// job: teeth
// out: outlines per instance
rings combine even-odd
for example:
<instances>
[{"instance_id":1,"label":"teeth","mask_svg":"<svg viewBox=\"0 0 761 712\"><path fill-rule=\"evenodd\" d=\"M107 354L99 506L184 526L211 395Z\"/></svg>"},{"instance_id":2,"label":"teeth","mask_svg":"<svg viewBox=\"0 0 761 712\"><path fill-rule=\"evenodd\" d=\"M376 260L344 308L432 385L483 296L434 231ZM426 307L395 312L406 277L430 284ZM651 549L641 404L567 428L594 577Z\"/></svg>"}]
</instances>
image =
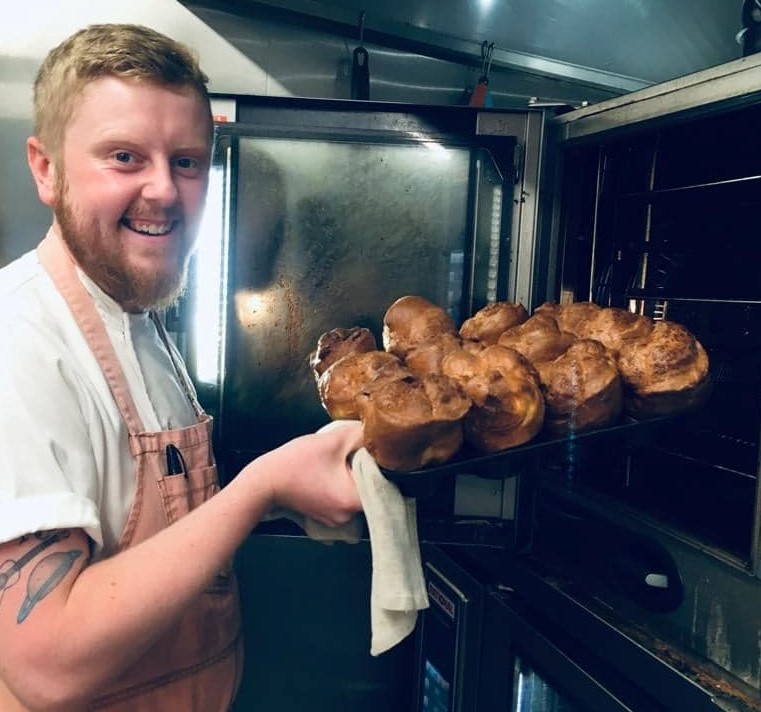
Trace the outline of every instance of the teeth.
<instances>
[{"instance_id":1,"label":"teeth","mask_svg":"<svg viewBox=\"0 0 761 712\"><path fill-rule=\"evenodd\" d=\"M172 227L172 223L155 224L154 223L148 224L129 223L130 228L137 232L150 235L162 235L168 233Z\"/></svg>"}]
</instances>

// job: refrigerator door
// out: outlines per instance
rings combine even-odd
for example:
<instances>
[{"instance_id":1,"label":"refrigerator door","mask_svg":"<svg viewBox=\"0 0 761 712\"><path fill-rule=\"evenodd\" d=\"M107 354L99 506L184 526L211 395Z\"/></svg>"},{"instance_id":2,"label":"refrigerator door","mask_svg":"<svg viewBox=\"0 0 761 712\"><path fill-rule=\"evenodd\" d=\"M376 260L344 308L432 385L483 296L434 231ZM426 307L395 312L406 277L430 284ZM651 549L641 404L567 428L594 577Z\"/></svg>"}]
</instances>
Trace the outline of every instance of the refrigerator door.
<instances>
[{"instance_id":1,"label":"refrigerator door","mask_svg":"<svg viewBox=\"0 0 761 712\"><path fill-rule=\"evenodd\" d=\"M203 404L217 416L223 454L230 468L297 435L318 429L329 420L320 402L308 359L322 333L337 327L370 327L382 349L382 319L387 308L399 297L414 293L446 308L457 323L488 302L506 298L512 216L514 136L477 137L473 128L443 131L409 112L377 116L370 126L351 126L352 112L342 116L343 128L330 127L235 124L220 127L218 166L228 194L219 210L223 222L220 277L213 296L205 298L226 321L218 330L193 327L197 333L207 333L206 348L215 348L219 332L220 372L212 376L211 402Z\"/></svg>"}]
</instances>

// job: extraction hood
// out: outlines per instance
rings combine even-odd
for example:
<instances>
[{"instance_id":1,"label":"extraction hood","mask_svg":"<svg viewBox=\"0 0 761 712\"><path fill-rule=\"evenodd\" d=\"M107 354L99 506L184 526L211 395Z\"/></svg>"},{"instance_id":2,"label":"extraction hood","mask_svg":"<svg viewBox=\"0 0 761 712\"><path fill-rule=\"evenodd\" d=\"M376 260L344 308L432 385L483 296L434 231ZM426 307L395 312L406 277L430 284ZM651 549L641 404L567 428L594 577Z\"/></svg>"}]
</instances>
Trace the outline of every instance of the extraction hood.
<instances>
[{"instance_id":1,"label":"extraction hood","mask_svg":"<svg viewBox=\"0 0 761 712\"><path fill-rule=\"evenodd\" d=\"M482 43L493 44L492 68L539 75L550 80L569 82L621 94L739 58L740 48L735 37L741 26L740 3L723 0L585 0L579 3L562 0L475 0L466 3L459 0L200 0L184 3L191 8L224 11L241 17L265 21L276 17L299 28L312 27L356 42L362 30L366 42L431 57L480 66Z\"/></svg>"}]
</instances>

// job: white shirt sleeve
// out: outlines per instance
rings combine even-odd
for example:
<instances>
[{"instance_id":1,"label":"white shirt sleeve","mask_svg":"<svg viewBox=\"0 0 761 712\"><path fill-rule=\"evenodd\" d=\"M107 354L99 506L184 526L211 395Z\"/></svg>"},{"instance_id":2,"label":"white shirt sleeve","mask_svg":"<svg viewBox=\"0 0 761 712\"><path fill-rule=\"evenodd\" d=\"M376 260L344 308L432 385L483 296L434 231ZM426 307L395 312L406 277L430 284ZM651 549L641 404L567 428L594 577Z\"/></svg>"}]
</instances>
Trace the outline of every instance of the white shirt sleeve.
<instances>
[{"instance_id":1,"label":"white shirt sleeve","mask_svg":"<svg viewBox=\"0 0 761 712\"><path fill-rule=\"evenodd\" d=\"M55 354L64 352L50 343L50 336L28 320L15 320L0 331L0 392L3 401L0 410L0 541L6 541L35 531L62 528L83 528L99 546L103 541L98 512L102 489L97 463L97 436L93 439L94 418L97 414L86 388L79 377Z\"/></svg>"},{"instance_id":2,"label":"white shirt sleeve","mask_svg":"<svg viewBox=\"0 0 761 712\"><path fill-rule=\"evenodd\" d=\"M0 501L0 542L45 529L83 527L95 544L95 558L115 551L135 497L135 467L126 427L100 367L63 299L32 252L0 270ZM198 421L175 373L165 348L147 315L126 315L116 303L91 284L91 293L125 372L125 376L144 427L150 430L183 427Z\"/></svg>"}]
</instances>

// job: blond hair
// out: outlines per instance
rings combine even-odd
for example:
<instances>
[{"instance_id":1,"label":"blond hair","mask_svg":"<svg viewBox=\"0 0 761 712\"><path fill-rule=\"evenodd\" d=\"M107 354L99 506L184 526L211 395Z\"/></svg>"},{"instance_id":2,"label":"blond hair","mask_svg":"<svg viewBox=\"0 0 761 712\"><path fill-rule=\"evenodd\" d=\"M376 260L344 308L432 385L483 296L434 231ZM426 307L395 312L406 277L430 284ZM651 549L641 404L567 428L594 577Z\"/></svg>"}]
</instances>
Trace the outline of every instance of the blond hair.
<instances>
[{"instance_id":1,"label":"blond hair","mask_svg":"<svg viewBox=\"0 0 761 712\"><path fill-rule=\"evenodd\" d=\"M76 32L50 51L40 67L34 85L34 98L35 134L52 154L57 154L62 144L65 128L71 118L77 99L87 85L98 78L110 76L126 79L146 80L164 86L181 88L190 87L208 102L207 76L200 68L197 58L188 47L148 27L134 24L95 24ZM211 130L211 108L209 121Z\"/></svg>"}]
</instances>

